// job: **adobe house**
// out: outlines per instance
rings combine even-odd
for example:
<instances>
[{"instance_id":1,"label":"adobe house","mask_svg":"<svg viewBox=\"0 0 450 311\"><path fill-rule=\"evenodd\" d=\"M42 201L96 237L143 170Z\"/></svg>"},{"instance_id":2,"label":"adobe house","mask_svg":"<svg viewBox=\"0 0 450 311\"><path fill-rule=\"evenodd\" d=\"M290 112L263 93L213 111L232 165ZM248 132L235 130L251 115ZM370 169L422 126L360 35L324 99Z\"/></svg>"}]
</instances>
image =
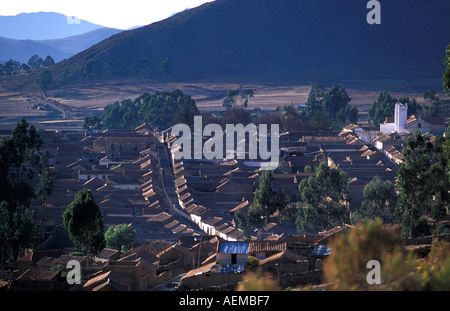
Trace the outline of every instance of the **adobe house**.
<instances>
[{"instance_id":1,"label":"adobe house","mask_svg":"<svg viewBox=\"0 0 450 311\"><path fill-rule=\"evenodd\" d=\"M249 254L249 242L239 242L221 241L218 243L217 254L217 262L224 265L244 265L247 263Z\"/></svg>"}]
</instances>

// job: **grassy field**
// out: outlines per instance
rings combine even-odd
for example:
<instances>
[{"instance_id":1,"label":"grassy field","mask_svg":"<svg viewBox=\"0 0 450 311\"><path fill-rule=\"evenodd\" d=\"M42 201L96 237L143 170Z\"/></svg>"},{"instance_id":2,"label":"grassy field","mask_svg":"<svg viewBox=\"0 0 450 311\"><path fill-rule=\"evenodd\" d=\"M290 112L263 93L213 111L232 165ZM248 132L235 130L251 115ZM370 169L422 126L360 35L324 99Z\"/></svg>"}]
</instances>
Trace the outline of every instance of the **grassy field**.
<instances>
[{"instance_id":1,"label":"grassy field","mask_svg":"<svg viewBox=\"0 0 450 311\"><path fill-rule=\"evenodd\" d=\"M191 95L196 102L200 111L216 111L222 109L222 101L229 89L241 87L254 90L254 97L250 99L248 109L259 108L263 110L269 110L292 104L296 106L305 103L311 87L305 85L285 86L263 85L214 84L202 83L156 83L134 82L125 85L121 83L112 83L80 86L68 88L54 89L47 91L47 98L44 102L41 94L26 94L0 91L0 128L9 127L23 117L42 128L65 127L79 127L85 115L99 114L106 105L125 99L134 99L144 92L152 93L159 90L171 91L179 88L184 94ZM343 84L352 100L349 104L358 106L360 114L360 122L364 124L367 120L367 111L372 103L376 99L378 91L347 87ZM405 92L390 92L392 96L398 98L402 96L414 97L420 102L422 101L421 94ZM40 110L31 107L41 104L41 106L47 103L46 109Z\"/></svg>"}]
</instances>

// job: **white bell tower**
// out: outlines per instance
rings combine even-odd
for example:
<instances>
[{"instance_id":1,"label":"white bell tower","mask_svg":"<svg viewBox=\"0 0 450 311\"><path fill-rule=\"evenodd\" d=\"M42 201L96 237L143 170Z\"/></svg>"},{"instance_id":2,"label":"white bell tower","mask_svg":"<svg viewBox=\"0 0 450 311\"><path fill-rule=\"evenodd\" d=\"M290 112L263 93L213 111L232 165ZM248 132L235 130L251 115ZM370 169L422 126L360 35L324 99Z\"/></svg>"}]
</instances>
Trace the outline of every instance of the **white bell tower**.
<instances>
[{"instance_id":1,"label":"white bell tower","mask_svg":"<svg viewBox=\"0 0 450 311\"><path fill-rule=\"evenodd\" d=\"M394 122L394 131L398 133L400 133L404 132L406 127L407 121L407 115L408 105L406 104L398 103L395 105Z\"/></svg>"}]
</instances>

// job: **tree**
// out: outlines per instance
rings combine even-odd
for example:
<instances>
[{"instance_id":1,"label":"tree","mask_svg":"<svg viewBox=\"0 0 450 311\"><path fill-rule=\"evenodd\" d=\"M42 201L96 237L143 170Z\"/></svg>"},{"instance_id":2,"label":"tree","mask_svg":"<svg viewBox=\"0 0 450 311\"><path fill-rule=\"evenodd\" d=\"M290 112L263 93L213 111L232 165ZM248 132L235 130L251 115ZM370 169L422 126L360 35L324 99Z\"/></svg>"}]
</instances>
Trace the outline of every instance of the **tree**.
<instances>
[{"instance_id":1,"label":"tree","mask_svg":"<svg viewBox=\"0 0 450 311\"><path fill-rule=\"evenodd\" d=\"M397 237L390 233L382 229L382 220L378 219L365 223L361 223L345 232L331 242L330 247L332 250L330 257L324 262L324 277L326 282L331 283L331 290L359 290L394 289L390 286L395 286L394 281L401 281L396 285L401 288L406 282L409 275L413 270L411 260L407 266L404 262L405 258L401 249L402 243ZM380 263L382 268L380 272L383 281L381 285L367 283L367 275L369 272L366 265L374 259ZM402 261L399 267L394 267L392 263Z\"/></svg>"},{"instance_id":2,"label":"tree","mask_svg":"<svg viewBox=\"0 0 450 311\"><path fill-rule=\"evenodd\" d=\"M327 230L335 226L344 224L348 217L346 210L346 205L349 200L348 191L348 177L346 173L342 172L335 168L330 168L326 162L322 162L318 168L315 176L311 176L307 179L303 179L300 183L299 188L303 203L298 205L298 212L296 222L297 226L297 230L302 232Z\"/></svg>"},{"instance_id":3,"label":"tree","mask_svg":"<svg viewBox=\"0 0 450 311\"><path fill-rule=\"evenodd\" d=\"M45 204L48 197L53 193L54 187L54 177L51 172L48 166L44 165L41 171L39 181L35 189L36 195L41 198L42 202L42 212L41 216L42 226L41 231L42 229L42 242L44 242L45 234L45 226L44 222L45 218Z\"/></svg>"},{"instance_id":4,"label":"tree","mask_svg":"<svg viewBox=\"0 0 450 311\"><path fill-rule=\"evenodd\" d=\"M94 115L95 116L86 116L84 120L83 127L83 129L90 130L88 131L97 130L101 130L102 128L102 120L98 117Z\"/></svg>"},{"instance_id":5,"label":"tree","mask_svg":"<svg viewBox=\"0 0 450 311\"><path fill-rule=\"evenodd\" d=\"M14 219L13 234L13 242L16 246L15 250L19 253L14 255L23 255L25 249L30 248L35 248L39 244L40 238L39 229L36 223L34 212L33 212L28 208L21 214L15 212L13 219Z\"/></svg>"},{"instance_id":6,"label":"tree","mask_svg":"<svg viewBox=\"0 0 450 311\"><path fill-rule=\"evenodd\" d=\"M241 106L246 109L248 105L249 98L252 98L254 95L254 91L250 89L246 90L243 90L239 88L235 89L229 89L223 101L222 106L226 108L227 109L229 109L236 105Z\"/></svg>"},{"instance_id":7,"label":"tree","mask_svg":"<svg viewBox=\"0 0 450 311\"><path fill-rule=\"evenodd\" d=\"M43 60L39 55L35 54L28 60L28 64L31 68L35 70L39 69L42 65L43 64Z\"/></svg>"},{"instance_id":8,"label":"tree","mask_svg":"<svg viewBox=\"0 0 450 311\"><path fill-rule=\"evenodd\" d=\"M447 116L448 112L448 105L445 101L441 101L439 97L434 90L428 90L423 92L423 98L429 102L429 105L425 105L424 107L424 111L423 115L426 116L434 117L441 116ZM408 108L409 110L409 105Z\"/></svg>"},{"instance_id":9,"label":"tree","mask_svg":"<svg viewBox=\"0 0 450 311\"><path fill-rule=\"evenodd\" d=\"M136 59L131 68L131 75L132 75L141 79L149 78L148 77L151 70L152 66L150 59L146 57L142 58Z\"/></svg>"},{"instance_id":10,"label":"tree","mask_svg":"<svg viewBox=\"0 0 450 311\"><path fill-rule=\"evenodd\" d=\"M52 83L53 79L51 72L48 70L43 70L45 71L41 72L36 80L36 82L40 89L43 91L47 90L51 83Z\"/></svg>"},{"instance_id":11,"label":"tree","mask_svg":"<svg viewBox=\"0 0 450 311\"><path fill-rule=\"evenodd\" d=\"M363 195L364 199L361 205L352 216L352 221L357 222L362 219L371 219L380 218L384 220L392 220L395 216L395 208L397 200L397 194L393 184L389 181L384 181L376 175L363 189Z\"/></svg>"},{"instance_id":12,"label":"tree","mask_svg":"<svg viewBox=\"0 0 450 311\"><path fill-rule=\"evenodd\" d=\"M10 223L9 210L9 206L8 202L4 201L3 201L1 202L0 203L0 268L3 269L3 266L5 262L5 251L8 244L8 241L10 237Z\"/></svg>"},{"instance_id":13,"label":"tree","mask_svg":"<svg viewBox=\"0 0 450 311\"><path fill-rule=\"evenodd\" d=\"M68 232L71 239L77 248L83 248L86 253L95 255L105 247L103 216L98 206L95 202L93 195L89 190L85 189L79 191L72 202L68 206L63 215L63 223Z\"/></svg>"},{"instance_id":14,"label":"tree","mask_svg":"<svg viewBox=\"0 0 450 311\"><path fill-rule=\"evenodd\" d=\"M222 106L227 109L229 109L235 105L235 99L239 94L239 89L229 89L227 93L225 98L224 98Z\"/></svg>"},{"instance_id":15,"label":"tree","mask_svg":"<svg viewBox=\"0 0 450 311\"><path fill-rule=\"evenodd\" d=\"M224 127L228 124L243 124L244 126L253 122L250 115L247 110L240 106L233 106L225 112L224 116L222 117L221 122Z\"/></svg>"},{"instance_id":16,"label":"tree","mask_svg":"<svg viewBox=\"0 0 450 311\"><path fill-rule=\"evenodd\" d=\"M317 83L312 86L312 87L308 96L307 102L306 115L307 118L311 118L314 114L318 112L322 112L322 100L325 92L321 84Z\"/></svg>"},{"instance_id":17,"label":"tree","mask_svg":"<svg viewBox=\"0 0 450 311\"><path fill-rule=\"evenodd\" d=\"M173 121L174 124L186 124L191 127L194 123L194 116L196 116L200 114L198 109L194 102L193 101L190 96L183 96L178 99L178 108L174 116Z\"/></svg>"},{"instance_id":18,"label":"tree","mask_svg":"<svg viewBox=\"0 0 450 311\"><path fill-rule=\"evenodd\" d=\"M5 254L9 254L8 258L13 261L17 258L23 247L33 246L35 241L30 238L32 234L25 233L24 231L33 232L33 222L35 221L28 209L31 201L35 196L34 186L37 182L36 179L37 173L42 164L42 154L39 152L43 142L34 126L30 126L26 120L22 119L14 128L11 133L11 137L2 137L0 144L0 201L3 209L8 210L8 224L9 230L8 239L4 240L3 246Z\"/></svg>"},{"instance_id":19,"label":"tree","mask_svg":"<svg viewBox=\"0 0 450 311\"><path fill-rule=\"evenodd\" d=\"M170 59L166 58L164 59L162 59L158 66L159 71L161 74L163 79L165 79L166 75L171 73L171 63Z\"/></svg>"},{"instance_id":20,"label":"tree","mask_svg":"<svg viewBox=\"0 0 450 311\"><path fill-rule=\"evenodd\" d=\"M43 60L42 65L43 67L47 67L55 64L55 62L53 58L49 55Z\"/></svg>"},{"instance_id":21,"label":"tree","mask_svg":"<svg viewBox=\"0 0 450 311\"><path fill-rule=\"evenodd\" d=\"M440 136L436 136L432 142L417 130L413 136L409 137L406 146L403 151L405 161L401 166L397 174L400 195L396 210L397 219L401 220L405 235L411 237L423 234L430 231L431 228L427 229L428 223L424 217L433 219L434 223L434 229L438 228L438 223L444 219L447 213L450 198L448 191L449 187L450 189L447 159L444 155L444 138Z\"/></svg>"},{"instance_id":22,"label":"tree","mask_svg":"<svg viewBox=\"0 0 450 311\"><path fill-rule=\"evenodd\" d=\"M126 224L120 224L118 225L109 227L105 234L106 246L107 248L111 248L120 251L124 250L128 250L132 242L134 242L136 237L136 230L132 227Z\"/></svg>"},{"instance_id":23,"label":"tree","mask_svg":"<svg viewBox=\"0 0 450 311\"><path fill-rule=\"evenodd\" d=\"M384 122L386 117L392 117L394 114L395 103L398 101L394 98L386 91L378 92L378 96L376 101L374 101L368 111L368 118L369 124L377 127L380 123Z\"/></svg>"},{"instance_id":24,"label":"tree","mask_svg":"<svg viewBox=\"0 0 450 311\"><path fill-rule=\"evenodd\" d=\"M444 63L446 66L446 68L444 72L442 80L443 84L443 91L446 92L450 92L450 44L449 44L446 49L444 61Z\"/></svg>"},{"instance_id":25,"label":"tree","mask_svg":"<svg viewBox=\"0 0 450 311\"><path fill-rule=\"evenodd\" d=\"M259 179L259 186L255 193L252 205L249 207L248 216L249 227L258 229L259 234L267 224L269 217L277 211L282 211L288 205L289 201L285 194L283 189L281 189L277 192L272 189L273 173L269 170L263 170Z\"/></svg>"},{"instance_id":26,"label":"tree","mask_svg":"<svg viewBox=\"0 0 450 311\"><path fill-rule=\"evenodd\" d=\"M331 116L335 116L342 108L346 108L351 100L350 96L348 95L346 91L342 86L335 84L328 93L324 93L323 100L323 107L326 112Z\"/></svg>"},{"instance_id":27,"label":"tree","mask_svg":"<svg viewBox=\"0 0 450 311\"><path fill-rule=\"evenodd\" d=\"M448 276L450 272L450 242L433 242L430 253L424 258L419 258L411 251L406 254L403 250L403 244L398 237L383 229L383 222L379 219L361 223L345 232L332 241L330 245L331 254L325 261L323 266L325 282L329 283L332 290L379 290L384 291L401 290L405 291L450 290L450 280ZM380 284L368 284L371 275L370 262L376 260L379 264L379 270L374 272L379 275Z\"/></svg>"}]
</instances>

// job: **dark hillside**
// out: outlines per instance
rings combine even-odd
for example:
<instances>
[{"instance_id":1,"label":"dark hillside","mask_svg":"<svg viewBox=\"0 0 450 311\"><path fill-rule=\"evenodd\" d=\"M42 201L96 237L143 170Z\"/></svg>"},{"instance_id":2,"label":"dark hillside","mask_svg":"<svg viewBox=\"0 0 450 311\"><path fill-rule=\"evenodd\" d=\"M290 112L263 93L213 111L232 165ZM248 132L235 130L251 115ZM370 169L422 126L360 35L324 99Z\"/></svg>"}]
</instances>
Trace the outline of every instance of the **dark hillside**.
<instances>
[{"instance_id":1,"label":"dark hillside","mask_svg":"<svg viewBox=\"0 0 450 311\"><path fill-rule=\"evenodd\" d=\"M151 60L152 67L148 77L161 81L162 77L158 70L158 65L162 59L171 59L170 72L165 76L165 80L247 83L273 83L308 84L312 82L331 83L335 82L363 80L382 79L389 85L397 81L406 82L411 89L439 88L444 66L443 61L445 49L450 40L450 0L409 0L381 1L381 25L367 25L366 16L369 11L366 7L367 1L301 0L217 0L191 10L185 11L163 21L115 35L56 65L51 69L54 76L54 86L63 85L62 72L70 75L70 81L88 81L95 82L110 79L116 80L130 77L134 62L145 57ZM31 86L36 78L23 78L14 82L16 86ZM114 64L115 71L111 72L105 69L108 62Z\"/></svg>"}]
</instances>

